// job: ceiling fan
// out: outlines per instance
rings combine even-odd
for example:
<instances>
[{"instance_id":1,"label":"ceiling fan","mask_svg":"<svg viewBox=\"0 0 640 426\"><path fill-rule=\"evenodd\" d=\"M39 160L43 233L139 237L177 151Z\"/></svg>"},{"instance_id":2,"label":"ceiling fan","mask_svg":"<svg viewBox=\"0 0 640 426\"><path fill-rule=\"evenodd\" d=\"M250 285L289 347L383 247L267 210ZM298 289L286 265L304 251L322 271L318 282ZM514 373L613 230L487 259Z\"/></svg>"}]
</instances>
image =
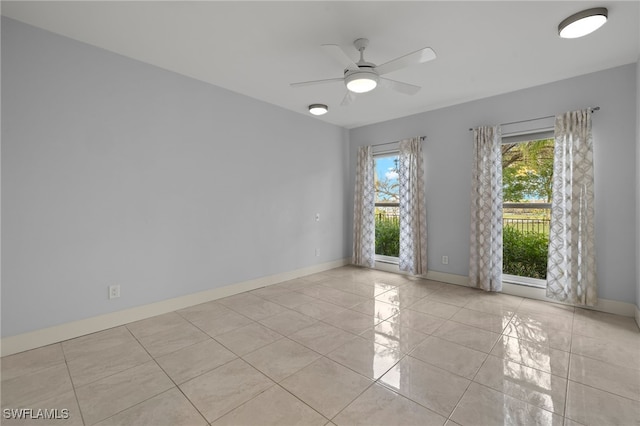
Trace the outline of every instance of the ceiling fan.
<instances>
[{"instance_id":1,"label":"ceiling fan","mask_svg":"<svg viewBox=\"0 0 640 426\"><path fill-rule=\"evenodd\" d=\"M359 62L353 62L340 46L331 44L322 45L323 49L345 67L343 77L294 83L290 84L291 87L298 87L337 82L344 82L348 90L346 95L341 104L346 106L355 99L355 94L369 92L378 86L389 88L408 95L413 95L420 90L418 86L389 79L381 76L386 74L409 66L427 62L436 58L436 54L431 48L427 47L397 58L380 65L364 61L364 52L370 41L364 37L355 40L353 44L360 54Z\"/></svg>"}]
</instances>

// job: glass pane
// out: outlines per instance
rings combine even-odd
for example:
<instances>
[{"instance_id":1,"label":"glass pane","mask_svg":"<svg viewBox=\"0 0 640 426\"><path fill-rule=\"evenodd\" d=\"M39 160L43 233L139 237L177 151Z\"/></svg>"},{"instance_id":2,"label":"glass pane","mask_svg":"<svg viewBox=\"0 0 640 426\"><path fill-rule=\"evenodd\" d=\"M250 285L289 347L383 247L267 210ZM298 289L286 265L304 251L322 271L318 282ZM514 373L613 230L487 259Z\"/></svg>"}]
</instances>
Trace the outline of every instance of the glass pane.
<instances>
[{"instance_id":1,"label":"glass pane","mask_svg":"<svg viewBox=\"0 0 640 426\"><path fill-rule=\"evenodd\" d=\"M375 158L375 181L376 193L375 222L375 254L382 255L393 257L398 257L399 253L399 206L398 155L393 155L389 156L381 156Z\"/></svg>"},{"instance_id":2,"label":"glass pane","mask_svg":"<svg viewBox=\"0 0 640 426\"><path fill-rule=\"evenodd\" d=\"M503 179L503 273L513 275L541 279L546 279L549 228L551 208L553 168L553 157L554 143L553 139L543 139L518 143L502 144Z\"/></svg>"}]
</instances>

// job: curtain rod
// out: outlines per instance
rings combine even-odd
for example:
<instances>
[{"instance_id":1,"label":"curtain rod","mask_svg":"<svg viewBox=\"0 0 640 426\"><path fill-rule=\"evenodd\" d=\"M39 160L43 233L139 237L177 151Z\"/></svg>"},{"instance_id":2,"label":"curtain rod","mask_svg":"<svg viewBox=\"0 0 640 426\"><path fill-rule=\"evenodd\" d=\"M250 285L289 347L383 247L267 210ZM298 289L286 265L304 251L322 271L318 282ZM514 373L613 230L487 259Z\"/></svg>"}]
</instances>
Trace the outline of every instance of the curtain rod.
<instances>
[{"instance_id":1,"label":"curtain rod","mask_svg":"<svg viewBox=\"0 0 640 426\"><path fill-rule=\"evenodd\" d=\"M388 145L393 144L399 143L401 141L392 141L394 142L389 142L385 143L375 144L371 145L372 147ZM427 137L425 136L420 136L420 141L425 141L423 140Z\"/></svg>"},{"instance_id":2,"label":"curtain rod","mask_svg":"<svg viewBox=\"0 0 640 426\"><path fill-rule=\"evenodd\" d=\"M556 116L554 115L548 115L550 116L546 116L529 119L523 120L504 123L500 123L499 125L502 126L522 123L540 120L543 119L552 118ZM597 106L594 106L596 107L589 107L588 109L592 112L599 111L601 107ZM474 129L469 127L469 131L473 131Z\"/></svg>"}]
</instances>

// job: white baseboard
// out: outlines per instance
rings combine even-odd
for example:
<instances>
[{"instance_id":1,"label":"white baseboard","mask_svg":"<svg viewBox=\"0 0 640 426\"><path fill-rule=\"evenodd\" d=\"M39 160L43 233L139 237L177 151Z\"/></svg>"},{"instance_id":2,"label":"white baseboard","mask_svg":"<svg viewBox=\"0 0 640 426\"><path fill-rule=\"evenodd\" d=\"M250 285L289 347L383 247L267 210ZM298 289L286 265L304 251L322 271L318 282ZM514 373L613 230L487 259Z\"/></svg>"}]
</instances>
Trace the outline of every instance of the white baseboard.
<instances>
[{"instance_id":1,"label":"white baseboard","mask_svg":"<svg viewBox=\"0 0 640 426\"><path fill-rule=\"evenodd\" d=\"M80 320L4 338L0 342L0 352L2 356L9 355L93 333L188 307L266 286L343 266L351 263L350 257L334 261L242 282L222 287L204 291L145 305Z\"/></svg>"}]
</instances>

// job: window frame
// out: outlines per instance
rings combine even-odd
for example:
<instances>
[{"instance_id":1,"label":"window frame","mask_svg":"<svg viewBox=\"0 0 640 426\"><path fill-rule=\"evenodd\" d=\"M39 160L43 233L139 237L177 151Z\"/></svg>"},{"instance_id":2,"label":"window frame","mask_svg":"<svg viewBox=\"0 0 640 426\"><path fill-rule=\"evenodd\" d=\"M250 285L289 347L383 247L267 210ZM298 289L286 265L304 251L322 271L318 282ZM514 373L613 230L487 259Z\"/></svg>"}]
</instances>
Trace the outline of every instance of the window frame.
<instances>
[{"instance_id":1,"label":"window frame","mask_svg":"<svg viewBox=\"0 0 640 426\"><path fill-rule=\"evenodd\" d=\"M502 134L501 139L501 144L524 143L540 140L549 139L555 139L554 130L553 126L541 128L521 131L517 131ZM502 278L503 282L522 286L546 289L547 285L546 279L542 279L508 274L503 273ZM503 206L505 204L503 199Z\"/></svg>"}]
</instances>

